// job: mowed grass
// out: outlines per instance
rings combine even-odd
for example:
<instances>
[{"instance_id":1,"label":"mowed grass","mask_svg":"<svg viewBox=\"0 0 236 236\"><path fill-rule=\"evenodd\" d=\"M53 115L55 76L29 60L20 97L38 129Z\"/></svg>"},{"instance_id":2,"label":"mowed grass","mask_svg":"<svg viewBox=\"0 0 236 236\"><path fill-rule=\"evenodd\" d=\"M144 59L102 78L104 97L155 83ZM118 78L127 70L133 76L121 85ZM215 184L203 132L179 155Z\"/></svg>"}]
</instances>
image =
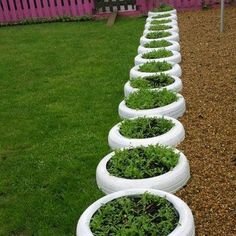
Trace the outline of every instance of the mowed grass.
<instances>
[{"instance_id":1,"label":"mowed grass","mask_svg":"<svg viewBox=\"0 0 236 236\"><path fill-rule=\"evenodd\" d=\"M144 18L136 19L121 19L111 28L107 28L104 21L73 23L58 23L0 28L0 152L0 235L43 235L75 235L76 224L81 214L90 204L103 195L97 188L95 177L96 167L100 159L109 152L107 138L110 128L119 121L117 110L119 102L123 99L123 87L128 78L129 71L132 66L144 25Z\"/></svg>"}]
</instances>

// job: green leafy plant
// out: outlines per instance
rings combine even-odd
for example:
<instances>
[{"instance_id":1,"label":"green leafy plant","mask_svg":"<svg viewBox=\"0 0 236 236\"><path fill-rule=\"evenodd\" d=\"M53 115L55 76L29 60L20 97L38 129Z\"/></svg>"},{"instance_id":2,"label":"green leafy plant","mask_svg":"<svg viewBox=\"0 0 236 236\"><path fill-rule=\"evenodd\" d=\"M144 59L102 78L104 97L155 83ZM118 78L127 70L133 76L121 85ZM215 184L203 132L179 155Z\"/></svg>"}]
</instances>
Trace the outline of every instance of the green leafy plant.
<instances>
[{"instance_id":1,"label":"green leafy plant","mask_svg":"<svg viewBox=\"0 0 236 236\"><path fill-rule=\"evenodd\" d=\"M150 22L150 24L157 25L159 24L163 24L171 22L171 19L163 19L161 20L154 20Z\"/></svg>"},{"instance_id":2,"label":"green leafy plant","mask_svg":"<svg viewBox=\"0 0 236 236\"><path fill-rule=\"evenodd\" d=\"M138 70L141 72L161 72L166 71L172 69L172 64L169 63L165 61L163 62L147 62L143 64L140 65Z\"/></svg>"},{"instance_id":3,"label":"green leafy plant","mask_svg":"<svg viewBox=\"0 0 236 236\"><path fill-rule=\"evenodd\" d=\"M143 45L145 46L143 47L148 48L154 48L167 47L172 45L172 43L166 40L155 40L153 41L152 41Z\"/></svg>"},{"instance_id":4,"label":"green leafy plant","mask_svg":"<svg viewBox=\"0 0 236 236\"><path fill-rule=\"evenodd\" d=\"M130 80L130 84L133 88L144 89L151 89L164 87L169 85L173 83L174 83L174 79L170 76L162 73L160 75L156 75L145 77L140 77L133 79Z\"/></svg>"},{"instance_id":5,"label":"green leafy plant","mask_svg":"<svg viewBox=\"0 0 236 236\"><path fill-rule=\"evenodd\" d=\"M162 4L158 7L160 8L155 8L151 11L156 12L163 12L170 11L174 9L172 6L164 4Z\"/></svg>"},{"instance_id":6,"label":"green leafy plant","mask_svg":"<svg viewBox=\"0 0 236 236\"><path fill-rule=\"evenodd\" d=\"M146 192L146 193L137 196L133 196L121 197L113 200L107 203L100 207L98 211L94 214L90 222L90 228L94 236L98 236L117 235L117 236L140 235L157 235L166 236L170 234L177 226L179 221L179 216L176 210L172 204L166 199Z\"/></svg>"},{"instance_id":7,"label":"green leafy plant","mask_svg":"<svg viewBox=\"0 0 236 236\"><path fill-rule=\"evenodd\" d=\"M142 117L138 117L140 118L130 119L126 119L122 122L120 126L119 131L122 135L128 138L134 138L140 139L145 138L149 138L161 135L169 131L175 124L170 120L168 120L164 118L158 118Z\"/></svg>"},{"instance_id":8,"label":"green leafy plant","mask_svg":"<svg viewBox=\"0 0 236 236\"><path fill-rule=\"evenodd\" d=\"M169 17L172 15L168 13L164 14L159 14L156 16L151 17L154 19L157 19L162 18Z\"/></svg>"},{"instance_id":9,"label":"green leafy plant","mask_svg":"<svg viewBox=\"0 0 236 236\"><path fill-rule=\"evenodd\" d=\"M161 175L173 169L177 165L179 158L179 153L174 152L173 148L158 145L156 146L151 145L147 147L139 147L131 149L125 149L116 151L114 156L108 161L107 165L107 169L110 174L117 177L132 179L138 179L149 178Z\"/></svg>"},{"instance_id":10,"label":"green leafy plant","mask_svg":"<svg viewBox=\"0 0 236 236\"><path fill-rule=\"evenodd\" d=\"M130 94L125 100L126 106L132 109L138 109L136 110L145 109L149 109L161 107L168 105L178 100L178 96L173 92L166 89L164 89L160 91L156 91L150 90L142 89L138 91Z\"/></svg>"},{"instance_id":11,"label":"green leafy plant","mask_svg":"<svg viewBox=\"0 0 236 236\"><path fill-rule=\"evenodd\" d=\"M146 53L142 54L142 58L147 59L155 59L168 57L173 56L173 52L169 50L163 49L158 49L160 50L156 50Z\"/></svg>"},{"instance_id":12,"label":"green leafy plant","mask_svg":"<svg viewBox=\"0 0 236 236\"><path fill-rule=\"evenodd\" d=\"M162 31L158 31L156 32L151 32L146 34L146 38L151 39L155 39L167 37L171 35L171 34L170 32Z\"/></svg>"},{"instance_id":13,"label":"green leafy plant","mask_svg":"<svg viewBox=\"0 0 236 236\"><path fill-rule=\"evenodd\" d=\"M158 25L153 25L149 27L149 30L154 31L158 31L171 29L173 27L169 25L156 24Z\"/></svg>"}]
</instances>

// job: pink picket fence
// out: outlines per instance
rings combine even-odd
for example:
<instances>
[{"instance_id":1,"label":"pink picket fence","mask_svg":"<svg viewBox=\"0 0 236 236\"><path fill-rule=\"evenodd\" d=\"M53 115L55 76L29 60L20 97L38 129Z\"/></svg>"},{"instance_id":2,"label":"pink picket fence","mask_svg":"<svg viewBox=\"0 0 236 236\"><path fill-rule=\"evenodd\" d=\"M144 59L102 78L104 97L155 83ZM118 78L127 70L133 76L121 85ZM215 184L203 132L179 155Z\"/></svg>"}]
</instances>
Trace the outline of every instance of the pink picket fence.
<instances>
[{"instance_id":1,"label":"pink picket fence","mask_svg":"<svg viewBox=\"0 0 236 236\"><path fill-rule=\"evenodd\" d=\"M49 18L64 16L79 16L99 14L95 10L95 0L0 0L0 23L15 22L21 21L26 19ZM201 7L203 0L168 0L164 2L171 4L178 9L197 9ZM134 11L139 14L140 13L144 13L153 8L154 7L159 5L159 1L155 0L136 0L136 7ZM209 4L210 5L214 4L216 0L204 0L205 4Z\"/></svg>"}]
</instances>

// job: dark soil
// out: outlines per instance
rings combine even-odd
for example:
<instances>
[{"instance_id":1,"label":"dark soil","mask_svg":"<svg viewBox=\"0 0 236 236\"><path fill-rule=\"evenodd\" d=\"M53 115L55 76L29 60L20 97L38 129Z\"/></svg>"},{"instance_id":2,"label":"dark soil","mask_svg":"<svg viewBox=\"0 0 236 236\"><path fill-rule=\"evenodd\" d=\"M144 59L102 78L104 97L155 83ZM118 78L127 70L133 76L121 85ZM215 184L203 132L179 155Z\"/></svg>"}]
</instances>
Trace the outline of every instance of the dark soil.
<instances>
[{"instance_id":1,"label":"dark soil","mask_svg":"<svg viewBox=\"0 0 236 236\"><path fill-rule=\"evenodd\" d=\"M216 9L205 11L180 12L178 16L180 31L183 75L182 77L184 88L183 94L187 103L187 113L181 120L185 127L186 131L186 139L178 148L184 151L190 162L192 176L191 180L184 189L176 194L184 200L185 200L192 210L195 218L197 235L236 235L236 181L235 177L236 173L236 111L236 8L226 8L225 15L225 32L221 34L219 32L220 11Z\"/></svg>"}]
</instances>

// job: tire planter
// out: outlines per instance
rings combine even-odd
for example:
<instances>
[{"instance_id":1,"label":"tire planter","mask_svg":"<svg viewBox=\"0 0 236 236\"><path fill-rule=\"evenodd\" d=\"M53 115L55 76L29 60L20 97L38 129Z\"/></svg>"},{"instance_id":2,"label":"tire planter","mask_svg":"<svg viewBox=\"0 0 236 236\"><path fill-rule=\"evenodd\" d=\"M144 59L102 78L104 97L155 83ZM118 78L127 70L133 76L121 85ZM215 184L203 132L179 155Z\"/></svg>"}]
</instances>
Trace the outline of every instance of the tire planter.
<instances>
[{"instance_id":1,"label":"tire planter","mask_svg":"<svg viewBox=\"0 0 236 236\"><path fill-rule=\"evenodd\" d=\"M147 62L149 62L156 61L154 62L163 61L172 62L177 64L181 62L181 55L180 53L176 51L172 51L173 55L169 57L158 58L154 59L148 59L142 58L142 55L145 53L137 55L134 60L135 65L138 65L143 64Z\"/></svg>"},{"instance_id":2,"label":"tire planter","mask_svg":"<svg viewBox=\"0 0 236 236\"><path fill-rule=\"evenodd\" d=\"M177 15L175 14L171 14L171 15L167 17L157 18L153 18L153 16L148 16L146 20L146 22L149 22L155 20L166 19L170 19L178 21L177 20Z\"/></svg>"},{"instance_id":3,"label":"tire planter","mask_svg":"<svg viewBox=\"0 0 236 236\"><path fill-rule=\"evenodd\" d=\"M164 48L167 50L171 50L178 51L179 53L180 49L180 46L178 42L174 41L168 40L171 44L172 42L172 45L166 47L152 48L147 48L143 46L145 45L140 45L138 48L138 54L150 52L156 50L158 50ZM154 39L153 41L155 41Z\"/></svg>"},{"instance_id":4,"label":"tire planter","mask_svg":"<svg viewBox=\"0 0 236 236\"><path fill-rule=\"evenodd\" d=\"M149 109L143 109L137 110L139 109L134 109L127 107L127 106L124 100L119 104L119 108L118 109L120 118L123 119L127 119L136 117L140 117L151 115L149 116L161 115L168 116L176 119L180 117L184 114L186 110L186 106L184 97L182 95L178 94L178 100L168 105L161 107Z\"/></svg>"},{"instance_id":5,"label":"tire planter","mask_svg":"<svg viewBox=\"0 0 236 236\"><path fill-rule=\"evenodd\" d=\"M183 126L179 121L175 119L170 117L164 116L164 118L172 121L175 125L174 127L164 134L155 137L149 138L144 138L138 139L132 138L128 138L122 135L119 131L119 127L122 123L119 123L112 128L109 133L108 138L108 143L112 150L128 147L133 147L144 146L160 144L164 145L175 146L182 142L184 140L185 136L185 131ZM157 115L153 116L149 115L145 117L158 118L162 118L163 116ZM134 119L136 118L132 118L130 119Z\"/></svg>"},{"instance_id":6,"label":"tire planter","mask_svg":"<svg viewBox=\"0 0 236 236\"><path fill-rule=\"evenodd\" d=\"M174 9L170 11L159 12L155 12L149 11L148 13L148 17L149 17L165 14L171 14L176 15L177 13L176 9Z\"/></svg>"},{"instance_id":7,"label":"tire planter","mask_svg":"<svg viewBox=\"0 0 236 236\"><path fill-rule=\"evenodd\" d=\"M161 25L165 25L174 26L178 27L178 22L175 20L171 20L171 22L164 23L160 23ZM158 19L152 19L154 20L147 21L145 25L145 29L148 29L150 26L157 25L159 24L153 24L150 22L157 20L158 22ZM166 19L165 17L164 19Z\"/></svg>"},{"instance_id":8,"label":"tire planter","mask_svg":"<svg viewBox=\"0 0 236 236\"><path fill-rule=\"evenodd\" d=\"M180 157L176 167L169 171L164 174L155 177L140 179L130 179L118 177L112 175L108 172L107 168L107 164L112 157L114 156L115 152L113 152L107 155L102 159L97 167L96 174L96 178L97 184L100 190L106 194L109 194L114 192L128 189L141 188L147 188L156 189L168 192L173 193L185 186L188 181L190 177L190 170L188 161L184 154L175 149L175 153L180 153Z\"/></svg>"},{"instance_id":9,"label":"tire planter","mask_svg":"<svg viewBox=\"0 0 236 236\"><path fill-rule=\"evenodd\" d=\"M183 87L182 82L178 77L174 76L171 77L174 79L174 82L171 84L167 86L160 88L154 88L149 90L157 90L157 91L162 89L166 89L176 92L181 92ZM139 91L139 89L138 88L134 88L130 85L130 81L129 81L125 84L124 88L124 92L125 96L127 96L131 93Z\"/></svg>"},{"instance_id":10,"label":"tire planter","mask_svg":"<svg viewBox=\"0 0 236 236\"><path fill-rule=\"evenodd\" d=\"M181 77L182 73L181 67L177 64L176 64L169 62L170 63L173 65L172 69L166 71L160 72L140 72L139 69L140 65L134 66L130 71L130 78L144 77L149 76L156 75L162 73L167 74L172 76Z\"/></svg>"},{"instance_id":11,"label":"tire planter","mask_svg":"<svg viewBox=\"0 0 236 236\"><path fill-rule=\"evenodd\" d=\"M146 38L146 34L141 37L140 39L140 43L141 45L145 45L146 43L150 43L151 41L158 40L170 40L174 41L179 42L179 34L175 32L172 32L171 35L166 37L154 39L150 39Z\"/></svg>"},{"instance_id":12,"label":"tire planter","mask_svg":"<svg viewBox=\"0 0 236 236\"><path fill-rule=\"evenodd\" d=\"M133 189L129 190L125 190L113 193L103 197L98 200L88 207L81 216L78 222L76 232L76 236L94 236L90 229L89 225L92 217L97 211L100 207L109 202L117 198L128 196L136 196L148 192L152 194L157 195L161 197L165 197L169 202L171 202L178 213L179 217L179 223L177 227L168 235L171 236L194 236L195 232L194 219L191 211L187 204L179 198L169 193L163 191L151 189Z\"/></svg>"},{"instance_id":13,"label":"tire planter","mask_svg":"<svg viewBox=\"0 0 236 236\"><path fill-rule=\"evenodd\" d=\"M169 18L171 17L167 17L165 18L156 19L154 18L147 18L146 22L145 27L153 25L157 25L154 23L155 24L151 24L152 21L156 21L167 20L171 20L171 22L164 23L160 23L158 24L169 25L174 26L172 25L178 26L178 22L176 20Z\"/></svg>"},{"instance_id":14,"label":"tire planter","mask_svg":"<svg viewBox=\"0 0 236 236\"><path fill-rule=\"evenodd\" d=\"M151 32L161 31L170 32L170 33L174 32L179 33L179 28L175 25L173 26L172 27L172 28L164 30L150 30L149 28L150 26L146 28L146 26L144 31L143 34L144 35Z\"/></svg>"}]
</instances>

